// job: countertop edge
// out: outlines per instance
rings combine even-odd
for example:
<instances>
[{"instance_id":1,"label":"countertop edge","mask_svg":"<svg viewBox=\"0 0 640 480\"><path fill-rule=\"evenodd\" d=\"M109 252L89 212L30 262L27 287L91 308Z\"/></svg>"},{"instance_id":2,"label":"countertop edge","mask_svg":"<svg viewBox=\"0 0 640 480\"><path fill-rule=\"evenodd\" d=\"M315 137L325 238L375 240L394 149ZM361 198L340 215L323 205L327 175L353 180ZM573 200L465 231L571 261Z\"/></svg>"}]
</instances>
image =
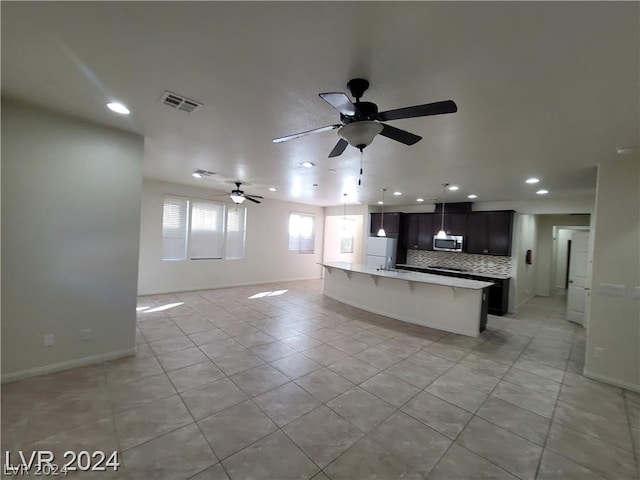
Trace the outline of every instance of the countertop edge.
<instances>
[{"instance_id":1,"label":"countertop edge","mask_svg":"<svg viewBox=\"0 0 640 480\"><path fill-rule=\"evenodd\" d=\"M480 281L432 274L405 270L379 270L374 267L370 267L359 264L354 264L343 262L319 262L320 265L326 268L334 268L351 272L371 275L399 280L408 281L457 288L463 288L473 290L479 290L490 287L493 283Z\"/></svg>"}]
</instances>

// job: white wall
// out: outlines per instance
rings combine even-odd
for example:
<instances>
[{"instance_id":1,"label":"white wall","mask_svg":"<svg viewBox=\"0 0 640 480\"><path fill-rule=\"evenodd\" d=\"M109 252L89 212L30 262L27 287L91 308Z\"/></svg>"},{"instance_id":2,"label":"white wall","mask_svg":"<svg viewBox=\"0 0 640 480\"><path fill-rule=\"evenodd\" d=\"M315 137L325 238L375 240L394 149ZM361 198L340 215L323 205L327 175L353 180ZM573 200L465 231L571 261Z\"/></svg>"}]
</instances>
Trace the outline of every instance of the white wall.
<instances>
[{"instance_id":1,"label":"white wall","mask_svg":"<svg viewBox=\"0 0 640 480\"><path fill-rule=\"evenodd\" d=\"M135 318L143 144L140 136L97 125L9 100L2 99L2 114L2 376L3 381L65 368L132 353L135 346ZM91 329L91 341L80 341L79 331ZM44 334L54 334L54 345L44 347Z\"/></svg>"},{"instance_id":2,"label":"white wall","mask_svg":"<svg viewBox=\"0 0 640 480\"><path fill-rule=\"evenodd\" d=\"M585 371L586 376L640 391L640 299L631 297L640 286L640 160L636 153L635 157L619 159L602 163L599 167L594 236L591 303L587 327L588 332ZM627 296L613 296L601 290L603 283L625 286ZM605 349L598 359L594 357L595 347Z\"/></svg>"},{"instance_id":3,"label":"white wall","mask_svg":"<svg viewBox=\"0 0 640 480\"><path fill-rule=\"evenodd\" d=\"M537 266L539 262L536 250L537 228L537 216L526 214L516 214L514 224L513 244L512 251L514 270L514 274L512 280L510 299L515 304L510 306L509 311L512 312L535 295ZM532 264L526 264L526 250L532 250Z\"/></svg>"},{"instance_id":4,"label":"white wall","mask_svg":"<svg viewBox=\"0 0 640 480\"><path fill-rule=\"evenodd\" d=\"M247 220L246 254L244 259L232 260L163 261L161 236L163 197L167 194L196 197L207 199L220 192L192 186L145 179L143 189L139 275L138 289L140 295L214 288L279 281L320 278L322 253L324 218L324 208L271 200L266 200L259 204L248 204ZM315 254L292 254L288 252L288 220L291 212L312 214L316 216ZM224 202L226 197L215 197Z\"/></svg>"}]
</instances>

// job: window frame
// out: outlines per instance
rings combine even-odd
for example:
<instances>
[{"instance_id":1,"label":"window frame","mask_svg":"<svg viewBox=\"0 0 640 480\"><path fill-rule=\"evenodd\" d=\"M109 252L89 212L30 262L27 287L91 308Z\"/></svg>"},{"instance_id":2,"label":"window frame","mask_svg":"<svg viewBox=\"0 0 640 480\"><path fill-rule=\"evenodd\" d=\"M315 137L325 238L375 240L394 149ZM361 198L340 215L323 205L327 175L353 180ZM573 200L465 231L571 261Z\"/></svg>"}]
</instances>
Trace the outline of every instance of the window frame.
<instances>
[{"instance_id":1,"label":"window frame","mask_svg":"<svg viewBox=\"0 0 640 480\"><path fill-rule=\"evenodd\" d=\"M311 255L315 254L316 232L317 228L316 223L316 216L315 214L292 211L290 210L288 220L288 253L292 254L307 255L311 254ZM303 218L310 218L312 222L311 246L311 250L303 250L300 248L301 244L300 239L300 235L298 235L298 249L291 249L291 220L293 215Z\"/></svg>"},{"instance_id":2,"label":"window frame","mask_svg":"<svg viewBox=\"0 0 640 480\"><path fill-rule=\"evenodd\" d=\"M246 206L238 205L233 205L234 208L239 208L243 209L243 221L241 225L242 253L241 257L236 256L232 257L228 257L228 215L230 210L226 202L219 202L214 200L198 197L170 194L168 193L163 195L161 220L161 233L160 237L161 243L161 261L166 262L222 260L240 260L246 258L246 246L247 224L248 210ZM193 206L194 202L201 202L214 204L222 206L221 256L203 257L193 258L192 244L193 214ZM173 199L187 201L186 212L186 225L184 258L164 258L165 254L164 216L165 208L167 201Z\"/></svg>"}]
</instances>

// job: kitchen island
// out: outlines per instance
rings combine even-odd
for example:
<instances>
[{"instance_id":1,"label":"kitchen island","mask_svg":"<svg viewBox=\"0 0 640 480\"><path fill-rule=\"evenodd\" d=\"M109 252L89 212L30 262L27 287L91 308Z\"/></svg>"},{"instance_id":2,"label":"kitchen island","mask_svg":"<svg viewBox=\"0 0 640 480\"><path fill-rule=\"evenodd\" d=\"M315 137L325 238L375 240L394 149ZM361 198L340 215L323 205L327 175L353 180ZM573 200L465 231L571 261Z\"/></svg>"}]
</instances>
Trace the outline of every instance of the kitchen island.
<instances>
[{"instance_id":1,"label":"kitchen island","mask_svg":"<svg viewBox=\"0 0 640 480\"><path fill-rule=\"evenodd\" d=\"M398 270L381 270L374 267L343 262L326 262L321 264L325 269L323 292L326 296L338 301L367 311L410 323L464 335L476 336L485 328L487 315L487 290L492 284L487 282L415 272Z\"/></svg>"}]
</instances>

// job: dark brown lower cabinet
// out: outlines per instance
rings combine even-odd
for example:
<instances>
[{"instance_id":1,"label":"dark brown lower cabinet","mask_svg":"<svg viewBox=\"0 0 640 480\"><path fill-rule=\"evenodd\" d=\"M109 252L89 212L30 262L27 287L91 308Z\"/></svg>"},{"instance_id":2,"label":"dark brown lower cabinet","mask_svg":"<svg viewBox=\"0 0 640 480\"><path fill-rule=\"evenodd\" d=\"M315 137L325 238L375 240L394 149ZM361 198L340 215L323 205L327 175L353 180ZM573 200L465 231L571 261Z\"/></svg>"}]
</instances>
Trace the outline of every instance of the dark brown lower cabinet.
<instances>
[{"instance_id":1,"label":"dark brown lower cabinet","mask_svg":"<svg viewBox=\"0 0 640 480\"><path fill-rule=\"evenodd\" d=\"M470 279L480 281L491 282L494 284L488 288L488 298L487 305L488 313L493 315L502 316L508 312L508 306L510 278L505 279L472 275L462 272L445 272L438 270L427 268L410 266L412 267L398 267L402 269L413 271L453 277Z\"/></svg>"}]
</instances>

